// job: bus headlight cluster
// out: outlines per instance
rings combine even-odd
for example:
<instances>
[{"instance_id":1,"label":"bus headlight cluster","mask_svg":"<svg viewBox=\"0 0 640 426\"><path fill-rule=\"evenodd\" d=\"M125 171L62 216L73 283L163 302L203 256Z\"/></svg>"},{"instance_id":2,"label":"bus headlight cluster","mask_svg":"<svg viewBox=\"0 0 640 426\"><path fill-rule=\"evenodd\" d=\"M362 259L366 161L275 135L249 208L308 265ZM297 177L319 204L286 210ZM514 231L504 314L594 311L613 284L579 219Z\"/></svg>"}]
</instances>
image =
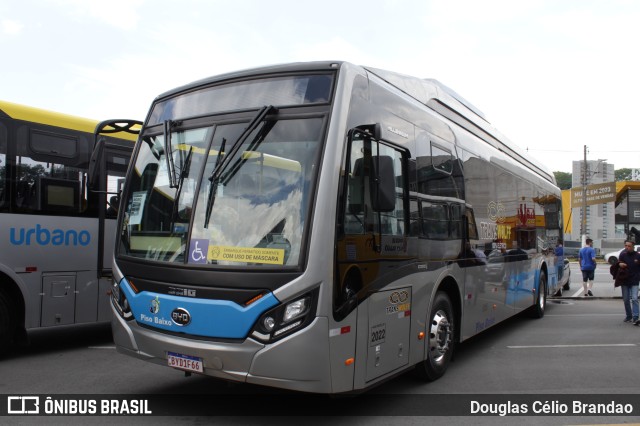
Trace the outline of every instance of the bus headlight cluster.
<instances>
[{"instance_id":1,"label":"bus headlight cluster","mask_svg":"<svg viewBox=\"0 0 640 426\"><path fill-rule=\"evenodd\" d=\"M132 319L133 317L130 306L125 294L120 288L120 284L116 282L113 283L111 295L112 297L112 302L114 306L120 315L123 319L128 320Z\"/></svg>"},{"instance_id":2,"label":"bus headlight cluster","mask_svg":"<svg viewBox=\"0 0 640 426\"><path fill-rule=\"evenodd\" d=\"M318 289L295 298L290 302L284 303L264 313L257 322L251 334L255 338L266 343L275 341L304 327L312 321L315 315L315 309L317 305Z\"/></svg>"}]
</instances>

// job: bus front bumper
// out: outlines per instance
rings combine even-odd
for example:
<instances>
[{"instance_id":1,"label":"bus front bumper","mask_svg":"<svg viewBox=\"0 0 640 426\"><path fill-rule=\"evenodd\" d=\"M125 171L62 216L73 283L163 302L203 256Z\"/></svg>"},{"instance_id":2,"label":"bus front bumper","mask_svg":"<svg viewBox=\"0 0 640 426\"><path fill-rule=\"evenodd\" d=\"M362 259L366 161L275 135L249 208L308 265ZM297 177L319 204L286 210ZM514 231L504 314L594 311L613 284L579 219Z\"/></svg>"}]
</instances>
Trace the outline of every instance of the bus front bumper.
<instances>
[{"instance_id":1,"label":"bus front bumper","mask_svg":"<svg viewBox=\"0 0 640 426\"><path fill-rule=\"evenodd\" d=\"M158 332L139 325L135 320L125 321L112 305L112 331L117 350L121 353L160 365L168 366L168 352L201 359L203 368L202 374L228 380L314 393L331 393L330 361L328 331L328 319L318 316L309 326L275 343L264 344L249 338L237 343L233 343L194 339Z\"/></svg>"}]
</instances>

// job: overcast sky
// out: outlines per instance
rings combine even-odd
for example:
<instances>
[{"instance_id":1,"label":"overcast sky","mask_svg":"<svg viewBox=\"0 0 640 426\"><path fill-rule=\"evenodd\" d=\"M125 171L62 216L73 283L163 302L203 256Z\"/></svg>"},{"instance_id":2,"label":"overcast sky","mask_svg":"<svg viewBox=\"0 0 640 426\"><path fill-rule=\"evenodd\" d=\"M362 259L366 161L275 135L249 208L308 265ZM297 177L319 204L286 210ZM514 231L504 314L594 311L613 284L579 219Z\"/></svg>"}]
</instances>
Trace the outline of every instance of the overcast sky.
<instances>
[{"instance_id":1,"label":"overcast sky","mask_svg":"<svg viewBox=\"0 0 640 426\"><path fill-rule=\"evenodd\" d=\"M572 161L583 159L584 145L588 146L587 160L605 159L618 168L640 168L640 138L636 129L640 119L640 0L560 0L328 0L320 1L286 0L11 0L0 3L0 99L95 119L124 118L144 119L152 100L162 92L195 80L234 70L294 61L344 60L426 78L439 79L484 112L491 123L514 142L555 171L571 172Z\"/></svg>"}]
</instances>

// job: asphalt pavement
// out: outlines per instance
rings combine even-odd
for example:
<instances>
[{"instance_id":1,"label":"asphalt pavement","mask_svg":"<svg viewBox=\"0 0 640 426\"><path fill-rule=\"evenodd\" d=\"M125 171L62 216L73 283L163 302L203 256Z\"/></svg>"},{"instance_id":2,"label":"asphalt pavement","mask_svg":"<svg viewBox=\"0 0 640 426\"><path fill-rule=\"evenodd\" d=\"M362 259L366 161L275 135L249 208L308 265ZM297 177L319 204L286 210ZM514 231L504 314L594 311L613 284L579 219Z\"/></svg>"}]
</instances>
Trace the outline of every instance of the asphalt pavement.
<instances>
[{"instance_id":1,"label":"asphalt pavement","mask_svg":"<svg viewBox=\"0 0 640 426\"><path fill-rule=\"evenodd\" d=\"M570 264L571 275L570 280L570 289L562 292L562 298L596 299L601 298L622 298L621 288L614 288L614 281L609 272L609 264L605 263L598 263L595 273L595 277L592 288L593 297L589 296L585 297L582 282L582 274L579 268L579 263L576 261L571 261Z\"/></svg>"}]
</instances>

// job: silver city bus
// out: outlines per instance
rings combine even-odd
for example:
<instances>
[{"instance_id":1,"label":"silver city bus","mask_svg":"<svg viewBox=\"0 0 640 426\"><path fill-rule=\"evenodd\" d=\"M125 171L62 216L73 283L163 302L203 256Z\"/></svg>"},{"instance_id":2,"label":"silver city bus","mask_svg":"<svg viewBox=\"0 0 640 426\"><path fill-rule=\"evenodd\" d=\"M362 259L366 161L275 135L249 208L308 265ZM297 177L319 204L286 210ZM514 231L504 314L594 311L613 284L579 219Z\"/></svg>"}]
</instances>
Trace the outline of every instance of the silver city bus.
<instances>
[{"instance_id":1,"label":"silver city bus","mask_svg":"<svg viewBox=\"0 0 640 426\"><path fill-rule=\"evenodd\" d=\"M13 343L26 341L28 329L85 323L106 322L110 320L111 263L114 243L118 186L122 186L136 138L133 122L122 120L101 122L6 102L0 100L0 352L6 351ZM91 158L95 142L95 130L103 137L101 157ZM89 187L90 169L95 176L95 189Z\"/></svg>"},{"instance_id":2,"label":"silver city bus","mask_svg":"<svg viewBox=\"0 0 640 426\"><path fill-rule=\"evenodd\" d=\"M119 352L162 365L223 379L309 392L340 393L363 390L405 370L413 370L429 381L444 375L456 344L524 310L542 318L547 296L557 291L559 263L552 250L561 239L561 196L553 175L518 150L469 103L440 83L341 62L318 62L275 66L227 74L189 84L159 96L151 105L126 178L114 260L113 335Z\"/></svg>"}]
</instances>

